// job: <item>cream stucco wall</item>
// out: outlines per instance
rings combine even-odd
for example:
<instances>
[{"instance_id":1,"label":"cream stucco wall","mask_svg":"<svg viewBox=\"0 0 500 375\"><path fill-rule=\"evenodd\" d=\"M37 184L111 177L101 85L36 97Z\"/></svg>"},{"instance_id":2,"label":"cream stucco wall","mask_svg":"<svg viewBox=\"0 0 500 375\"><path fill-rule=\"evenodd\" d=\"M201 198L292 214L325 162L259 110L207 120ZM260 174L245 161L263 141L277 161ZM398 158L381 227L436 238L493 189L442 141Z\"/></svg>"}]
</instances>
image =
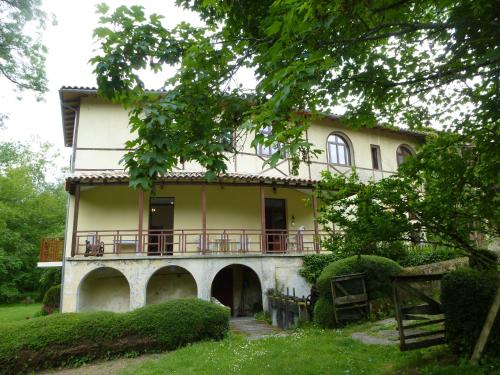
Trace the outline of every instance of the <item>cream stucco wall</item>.
<instances>
[{"instance_id":1,"label":"cream stucco wall","mask_svg":"<svg viewBox=\"0 0 500 375\"><path fill-rule=\"evenodd\" d=\"M125 185L102 185L98 186L81 186L77 231L87 231L89 236L96 231L130 231L136 231L139 223L138 212L138 192ZM258 186L228 186L210 185L206 187L207 211L207 228L211 236L218 236L224 230L260 230L261 223L260 208L260 191ZM202 226L201 201L201 185L166 185L157 188L155 197L174 197L174 230L200 230ZM265 187L265 198L286 199L287 229L296 230L302 227L310 232L314 229L312 208L309 199L311 191L281 187L273 188ZM67 232L67 238L71 240L72 236L74 205L74 196L70 196L70 202ZM149 201L150 195L146 193L143 220L143 225L146 230L149 225ZM71 241L66 242L66 257L71 255ZM258 243L259 239L257 234L251 235L249 241ZM84 241L82 238L78 253L84 253ZM124 232L124 239L134 239L133 235L128 235ZM196 240L197 234L187 239L191 242ZM109 238L102 238L107 243L113 239Z\"/></svg>"},{"instance_id":2,"label":"cream stucco wall","mask_svg":"<svg viewBox=\"0 0 500 375\"><path fill-rule=\"evenodd\" d=\"M97 268L89 272L81 281L78 290L77 311L109 311L122 312L129 311L130 307L130 290L128 282L124 275L120 272L112 268Z\"/></svg>"},{"instance_id":3,"label":"cream stucco wall","mask_svg":"<svg viewBox=\"0 0 500 375\"><path fill-rule=\"evenodd\" d=\"M357 169L360 176L365 179L373 178L378 179L389 175L397 169L396 151L399 145L405 144L414 149L419 142L411 136L375 129L367 129L353 130L342 126L338 120L322 120L313 122L307 132L308 139L319 149L323 151L317 158L312 158L309 166L305 164L301 165L299 171L299 177L319 179L321 171L327 169L341 173L349 172L351 168L329 164L326 149L326 143L328 135L333 132L340 132L352 143L353 164ZM82 97L81 101L75 154L75 170L119 170L123 168L119 161L124 155L125 142L134 137L129 132L127 112L119 106L104 102L96 97ZM249 133L237 146L238 154L230 156L228 164L228 172L260 174L270 176L286 176L291 174L291 168L288 160L282 160L275 168L263 167L264 159L256 155L256 151L250 145L253 137ZM380 146L382 170L373 170L370 149L370 145ZM195 163L192 162L177 166L177 170L192 171L202 171L201 167Z\"/></svg>"},{"instance_id":4,"label":"cream stucco wall","mask_svg":"<svg viewBox=\"0 0 500 375\"><path fill-rule=\"evenodd\" d=\"M147 282L146 303L149 304L153 304L162 302L177 298L196 297L197 295L197 287L196 282L191 274L186 270L182 268L174 266L168 266L157 271L151 277Z\"/></svg>"},{"instance_id":5,"label":"cream stucco wall","mask_svg":"<svg viewBox=\"0 0 500 375\"><path fill-rule=\"evenodd\" d=\"M222 268L232 264L246 265L255 271L261 284L264 308L268 307L264 292L270 288L294 288L298 296L310 294L309 285L297 273L302 264L302 255L273 255L209 256L200 254L196 256L152 257L127 254L110 255L103 258L70 258L74 208L74 196L70 195L69 202L62 310L66 312L93 309L107 309L119 311L140 307L146 303L149 285L149 300L155 302L180 295L197 293L198 298L209 299L211 284L215 276ZM406 144L415 147L417 143L413 137L377 130L353 130L342 127L338 122L329 120L312 123L308 131L308 139L324 152L307 164L300 165L299 177L306 179L319 179L321 172L326 169L340 173L350 173L351 167L329 165L326 153L326 141L329 134L335 131L341 132L352 143L353 164L363 179L378 179L389 175L396 170L396 150L399 145ZM74 164L75 171L120 170L124 167L118 162L123 155L125 142L132 137L128 129L127 112L119 107L92 97L82 97L76 136ZM82 185L81 189L77 229L81 231L124 230L138 230L138 193L124 185L90 186ZM206 188L208 230L229 229L260 230L260 195L258 186L222 186L209 184ZM201 185L159 185L155 192L158 197L174 197L174 229L200 229L202 225L201 204ZM287 229L314 229L309 190L278 187L274 189L265 187L265 197L286 199ZM253 136L249 135L239 147L239 153L230 157L228 172L247 173L281 177L290 175L289 160L283 160L274 168L263 167L264 159L258 156L250 145ZM195 280L196 289L188 282L188 276L157 275L151 278L154 273L169 264L185 268ZM90 277L84 281L86 274L101 267L108 267L118 271L124 276L111 272L113 277L104 278ZM382 170L372 170L370 148L371 144L380 146ZM145 229L149 224L149 194L146 194L143 220ZM176 168L185 171L203 171L197 163L187 163ZM258 237L254 237L255 246L260 246ZM313 246L311 241L305 247Z\"/></svg>"}]
</instances>

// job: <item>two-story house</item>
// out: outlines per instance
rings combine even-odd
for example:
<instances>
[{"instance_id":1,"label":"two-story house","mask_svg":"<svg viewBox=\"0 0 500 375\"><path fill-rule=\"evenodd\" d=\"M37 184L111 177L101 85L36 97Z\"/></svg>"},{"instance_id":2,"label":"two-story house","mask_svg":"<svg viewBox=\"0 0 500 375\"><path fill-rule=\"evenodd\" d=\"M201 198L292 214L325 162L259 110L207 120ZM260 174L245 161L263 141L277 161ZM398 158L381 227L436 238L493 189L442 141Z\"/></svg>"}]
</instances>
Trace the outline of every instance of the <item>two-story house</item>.
<instances>
[{"instance_id":1,"label":"two-story house","mask_svg":"<svg viewBox=\"0 0 500 375\"><path fill-rule=\"evenodd\" d=\"M298 273L305 254L321 251L321 230L315 220L318 203L311 193L323 170L349 174L354 166L362 179L379 179L394 173L398 166L423 140L422 135L410 131L381 128L351 130L343 127L335 117L313 122L307 132L308 140L324 153L300 166L299 176L292 176L288 160L281 161L275 168L263 167L263 162L274 150L265 147L251 148L249 136L237 145L238 152L232 156L227 174L207 183L203 171L196 163L185 163L157 180L154 195L129 188L127 175L119 161L126 151L123 144L132 137L129 131L127 112L119 106L100 99L93 88L63 87L60 94L65 145L72 148L71 171L65 182L69 197L63 261L62 312L97 310L125 311L177 297L194 296L207 300L213 297L232 309L233 315L246 315L267 307L265 291L271 288L288 288L299 296L310 294L310 287Z\"/></svg>"}]
</instances>

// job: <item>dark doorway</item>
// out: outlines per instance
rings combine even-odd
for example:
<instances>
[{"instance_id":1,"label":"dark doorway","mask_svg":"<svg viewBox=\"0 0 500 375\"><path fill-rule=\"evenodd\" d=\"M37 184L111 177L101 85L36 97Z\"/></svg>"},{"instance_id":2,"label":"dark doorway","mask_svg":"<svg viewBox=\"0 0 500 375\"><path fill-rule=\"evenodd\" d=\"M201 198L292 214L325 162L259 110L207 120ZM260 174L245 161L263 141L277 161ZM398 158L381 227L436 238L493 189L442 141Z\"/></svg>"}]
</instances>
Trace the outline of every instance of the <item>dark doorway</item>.
<instances>
[{"instance_id":1,"label":"dark doorway","mask_svg":"<svg viewBox=\"0 0 500 375\"><path fill-rule=\"evenodd\" d=\"M211 296L215 298L221 303L231 309L231 316L251 316L257 312L262 311L262 291L260 282L256 273L249 267L241 265L230 265L219 271L212 282L211 292Z\"/></svg>"},{"instance_id":2,"label":"dark doorway","mask_svg":"<svg viewBox=\"0 0 500 375\"><path fill-rule=\"evenodd\" d=\"M233 291L234 287L233 278L233 269L230 267L226 267L221 270L216 276L212 284L212 296L216 298L219 302L231 309L231 313L233 313L234 308Z\"/></svg>"},{"instance_id":3,"label":"dark doorway","mask_svg":"<svg viewBox=\"0 0 500 375\"><path fill-rule=\"evenodd\" d=\"M286 231L287 227L286 218L286 203L284 199L265 198L265 203L266 236L266 247L268 252L282 252L286 251Z\"/></svg>"},{"instance_id":4,"label":"dark doorway","mask_svg":"<svg viewBox=\"0 0 500 375\"><path fill-rule=\"evenodd\" d=\"M150 199L149 224L149 234L148 255L173 255L173 242L174 204L174 198L170 197L154 197Z\"/></svg>"}]
</instances>

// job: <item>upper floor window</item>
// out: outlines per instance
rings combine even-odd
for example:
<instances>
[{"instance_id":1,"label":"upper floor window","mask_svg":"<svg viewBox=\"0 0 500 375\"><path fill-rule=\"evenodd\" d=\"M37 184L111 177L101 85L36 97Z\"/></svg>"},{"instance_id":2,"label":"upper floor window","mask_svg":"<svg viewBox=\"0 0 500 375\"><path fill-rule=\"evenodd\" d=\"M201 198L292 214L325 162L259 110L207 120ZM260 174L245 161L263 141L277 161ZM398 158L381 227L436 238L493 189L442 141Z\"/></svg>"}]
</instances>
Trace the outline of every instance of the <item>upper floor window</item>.
<instances>
[{"instance_id":1,"label":"upper floor window","mask_svg":"<svg viewBox=\"0 0 500 375\"><path fill-rule=\"evenodd\" d=\"M351 165L351 150L348 142L345 137L335 133L333 133L328 136L327 143L328 159L329 163L341 165Z\"/></svg>"},{"instance_id":2,"label":"upper floor window","mask_svg":"<svg viewBox=\"0 0 500 375\"><path fill-rule=\"evenodd\" d=\"M218 138L218 142L224 146L225 151L232 152L235 146L235 138L234 133L232 129L226 129L228 130L223 130L221 134Z\"/></svg>"},{"instance_id":3,"label":"upper floor window","mask_svg":"<svg viewBox=\"0 0 500 375\"><path fill-rule=\"evenodd\" d=\"M381 164L381 159L380 146L376 145L371 145L371 152L372 164L372 168L376 170L380 170L382 169Z\"/></svg>"},{"instance_id":4,"label":"upper floor window","mask_svg":"<svg viewBox=\"0 0 500 375\"><path fill-rule=\"evenodd\" d=\"M398 167L402 165L405 161L407 157L411 156L413 153L411 149L407 146L403 145L400 145L397 150L397 161Z\"/></svg>"},{"instance_id":5,"label":"upper floor window","mask_svg":"<svg viewBox=\"0 0 500 375\"><path fill-rule=\"evenodd\" d=\"M266 145L259 144L257 149L258 155L263 156L270 156L277 152L279 150L279 146L277 144L273 144L269 146L264 146ZM261 129L260 132L266 139L270 136L272 132L272 128L270 126L266 126Z\"/></svg>"}]
</instances>

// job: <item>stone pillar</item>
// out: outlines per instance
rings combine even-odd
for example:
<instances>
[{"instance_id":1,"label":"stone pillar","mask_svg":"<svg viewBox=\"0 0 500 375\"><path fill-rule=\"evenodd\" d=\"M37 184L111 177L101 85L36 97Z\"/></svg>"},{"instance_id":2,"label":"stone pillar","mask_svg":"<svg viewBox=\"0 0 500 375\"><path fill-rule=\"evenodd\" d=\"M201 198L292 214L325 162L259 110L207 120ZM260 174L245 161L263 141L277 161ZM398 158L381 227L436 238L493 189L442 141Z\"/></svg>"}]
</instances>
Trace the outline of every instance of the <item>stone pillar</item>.
<instances>
[{"instance_id":1,"label":"stone pillar","mask_svg":"<svg viewBox=\"0 0 500 375\"><path fill-rule=\"evenodd\" d=\"M129 284L130 294L130 310L132 310L145 306L146 304L147 283L149 279L150 275L148 272L143 272L146 265L136 261L131 261L129 272L125 273Z\"/></svg>"},{"instance_id":2,"label":"stone pillar","mask_svg":"<svg viewBox=\"0 0 500 375\"><path fill-rule=\"evenodd\" d=\"M146 305L146 287L144 284L140 285L137 283L135 283L130 285L130 310L133 310L142 307Z\"/></svg>"},{"instance_id":3,"label":"stone pillar","mask_svg":"<svg viewBox=\"0 0 500 375\"><path fill-rule=\"evenodd\" d=\"M63 304L61 307L61 312L65 313L72 312L76 312L78 304L78 288L80 283L83 276L81 275L73 269L74 262L68 260L65 263L65 267L63 288L61 292L63 295Z\"/></svg>"}]
</instances>

